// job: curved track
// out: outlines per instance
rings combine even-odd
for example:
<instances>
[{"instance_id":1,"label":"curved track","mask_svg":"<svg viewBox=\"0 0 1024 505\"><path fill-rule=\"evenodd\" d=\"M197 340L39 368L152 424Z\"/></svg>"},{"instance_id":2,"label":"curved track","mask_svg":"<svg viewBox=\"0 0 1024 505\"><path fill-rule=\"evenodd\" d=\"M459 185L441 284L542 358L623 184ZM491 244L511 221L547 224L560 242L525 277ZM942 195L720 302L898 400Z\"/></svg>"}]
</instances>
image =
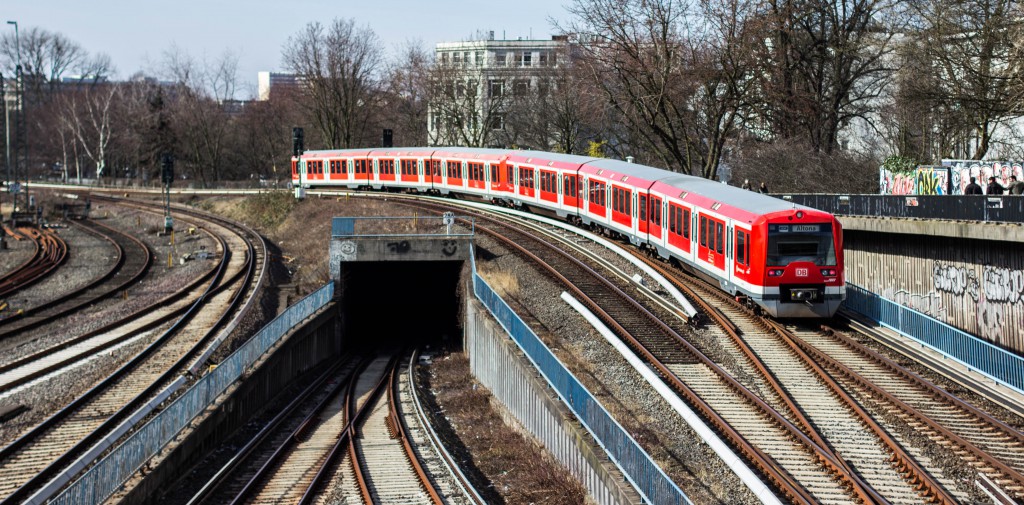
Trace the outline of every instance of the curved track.
<instances>
[{"instance_id":1,"label":"curved track","mask_svg":"<svg viewBox=\"0 0 1024 505\"><path fill-rule=\"evenodd\" d=\"M261 269L265 255L263 247L257 254L252 237L210 221L209 226L218 238L219 264L203 285L188 288L185 297L175 303L187 307L173 323L127 363L63 409L22 435L12 443L0 450L0 495L6 496L4 503L18 502L68 465L80 453L102 438L114 427L178 376L220 329L224 328L245 299L254 295L254 280ZM162 307L163 315L176 312L174 307Z\"/></svg>"},{"instance_id":2,"label":"curved track","mask_svg":"<svg viewBox=\"0 0 1024 505\"><path fill-rule=\"evenodd\" d=\"M153 255L147 245L140 240L96 221L83 220L69 222L111 243L115 250L116 260L110 269L102 276L77 289L63 294L47 302L18 312L0 320L0 339L9 339L17 335L52 323L56 320L122 292L143 277L147 273L153 262Z\"/></svg>"},{"instance_id":3,"label":"curved track","mask_svg":"<svg viewBox=\"0 0 1024 505\"><path fill-rule=\"evenodd\" d=\"M31 240L35 243L35 252L26 262L0 278L0 297L6 297L17 291L37 282L54 271L67 259L68 249L66 242L56 234L51 231L28 227L19 227L15 233Z\"/></svg>"}]
</instances>

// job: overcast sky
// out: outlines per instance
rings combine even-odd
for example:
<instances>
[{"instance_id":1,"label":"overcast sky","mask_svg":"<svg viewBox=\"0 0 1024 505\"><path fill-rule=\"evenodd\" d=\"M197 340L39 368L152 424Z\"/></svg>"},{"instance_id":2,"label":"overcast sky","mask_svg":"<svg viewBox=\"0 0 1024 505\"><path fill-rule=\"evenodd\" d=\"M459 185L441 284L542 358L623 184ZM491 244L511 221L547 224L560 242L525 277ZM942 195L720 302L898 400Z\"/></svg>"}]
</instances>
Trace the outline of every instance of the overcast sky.
<instances>
[{"instance_id":1,"label":"overcast sky","mask_svg":"<svg viewBox=\"0 0 1024 505\"><path fill-rule=\"evenodd\" d=\"M105 53L111 57L120 78L127 77L140 70L150 73L158 67L164 52L174 45L198 59L216 60L228 49L239 57L239 99L255 94L256 72L263 70L281 70L281 48L290 36L312 21L328 23L335 18L355 18L359 25L367 25L376 32L390 52L408 40L421 40L428 49L438 42L468 40L478 31L494 30L496 38L550 38L554 30L549 19L566 20L565 0L464 1L450 0L351 0L337 1L315 0L177 0L172 2L144 0L10 0L0 8L4 20L17 21L20 29L38 27L63 34L92 54ZM0 29L13 31L13 25L0 25Z\"/></svg>"}]
</instances>

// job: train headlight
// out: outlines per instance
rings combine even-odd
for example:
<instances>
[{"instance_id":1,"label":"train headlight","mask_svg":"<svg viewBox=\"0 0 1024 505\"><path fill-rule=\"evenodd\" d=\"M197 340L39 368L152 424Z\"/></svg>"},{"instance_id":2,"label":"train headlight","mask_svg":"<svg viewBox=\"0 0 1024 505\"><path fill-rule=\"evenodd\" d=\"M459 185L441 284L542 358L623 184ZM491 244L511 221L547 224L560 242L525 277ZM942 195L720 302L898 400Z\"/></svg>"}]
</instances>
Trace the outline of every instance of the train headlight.
<instances>
[{"instance_id":1,"label":"train headlight","mask_svg":"<svg viewBox=\"0 0 1024 505\"><path fill-rule=\"evenodd\" d=\"M797 211L796 213L796 217L799 219L803 217L804 215L805 214L801 211Z\"/></svg>"},{"instance_id":2,"label":"train headlight","mask_svg":"<svg viewBox=\"0 0 1024 505\"><path fill-rule=\"evenodd\" d=\"M769 269L768 272L768 276L771 277L777 277L782 276L784 270L780 269Z\"/></svg>"},{"instance_id":3,"label":"train headlight","mask_svg":"<svg viewBox=\"0 0 1024 505\"><path fill-rule=\"evenodd\" d=\"M837 275L837 270L835 269L821 269L821 272L822 276L829 277L833 277Z\"/></svg>"}]
</instances>

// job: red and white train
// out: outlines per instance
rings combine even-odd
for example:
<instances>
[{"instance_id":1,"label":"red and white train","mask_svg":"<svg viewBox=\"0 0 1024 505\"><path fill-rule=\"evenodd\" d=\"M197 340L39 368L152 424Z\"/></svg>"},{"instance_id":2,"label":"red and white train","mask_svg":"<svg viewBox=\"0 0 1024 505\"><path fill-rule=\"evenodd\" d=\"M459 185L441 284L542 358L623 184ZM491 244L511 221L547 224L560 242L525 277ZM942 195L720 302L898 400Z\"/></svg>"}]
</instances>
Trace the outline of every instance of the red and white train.
<instances>
[{"instance_id":1,"label":"red and white train","mask_svg":"<svg viewBox=\"0 0 1024 505\"><path fill-rule=\"evenodd\" d=\"M830 214L709 180L622 161L543 152L464 148L428 148L311 150L292 160L292 180L297 187L362 187L462 195L547 213L581 224L599 226L629 239L635 245L655 251L663 258L672 258L702 277L719 283L723 290L757 304L774 317L831 318L845 297L841 224Z\"/></svg>"}]
</instances>

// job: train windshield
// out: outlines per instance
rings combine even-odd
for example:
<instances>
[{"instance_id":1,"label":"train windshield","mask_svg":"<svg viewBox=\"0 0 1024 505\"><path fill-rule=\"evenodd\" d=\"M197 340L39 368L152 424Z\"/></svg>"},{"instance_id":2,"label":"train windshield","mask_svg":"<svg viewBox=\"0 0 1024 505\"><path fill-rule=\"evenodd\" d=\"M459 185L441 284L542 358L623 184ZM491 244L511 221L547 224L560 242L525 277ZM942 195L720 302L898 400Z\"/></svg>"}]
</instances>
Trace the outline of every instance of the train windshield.
<instances>
[{"instance_id":1,"label":"train windshield","mask_svg":"<svg viewBox=\"0 0 1024 505\"><path fill-rule=\"evenodd\" d=\"M819 266L835 266L837 263L831 224L804 224L768 224L767 262L768 266L784 266L797 261L807 261Z\"/></svg>"}]
</instances>

